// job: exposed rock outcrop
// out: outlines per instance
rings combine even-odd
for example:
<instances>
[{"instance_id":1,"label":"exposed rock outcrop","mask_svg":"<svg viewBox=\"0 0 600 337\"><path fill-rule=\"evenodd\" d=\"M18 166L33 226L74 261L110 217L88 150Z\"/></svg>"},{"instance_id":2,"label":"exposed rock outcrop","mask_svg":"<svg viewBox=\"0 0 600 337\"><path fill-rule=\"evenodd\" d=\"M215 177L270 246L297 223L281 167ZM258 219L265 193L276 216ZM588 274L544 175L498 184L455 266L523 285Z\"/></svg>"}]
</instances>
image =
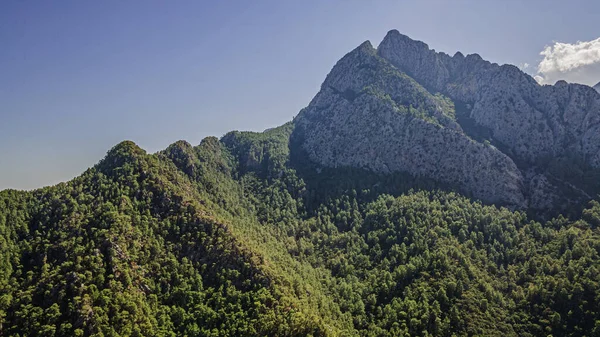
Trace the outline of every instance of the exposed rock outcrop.
<instances>
[{"instance_id":1,"label":"exposed rock outcrop","mask_svg":"<svg viewBox=\"0 0 600 337\"><path fill-rule=\"evenodd\" d=\"M543 166L554 158L576 156L591 168L600 168L600 94L590 87L560 81L554 86L541 86L530 76L511 65L500 66L486 61L476 54L464 57L460 52L452 56L430 50L425 43L413 40L394 30L388 33L377 49L367 41L338 61L324 82L319 93L295 120L296 133L301 135L303 148L312 160L322 165L332 167L348 166L365 168L382 173L400 171L437 180L455 186L462 191L485 201L522 208L529 207L543 209L565 204L560 188L572 188L570 183L556 185L557 178L549 175ZM583 196L578 186L573 186L571 192Z\"/></svg>"},{"instance_id":2,"label":"exposed rock outcrop","mask_svg":"<svg viewBox=\"0 0 600 337\"><path fill-rule=\"evenodd\" d=\"M388 60L399 69L407 73L430 90L443 93L453 100L468 103L473 107L470 111L464 111L478 124L491 130L494 139L504 145L516 159L534 164L544 157L561 155L573 151L585 158L595 167L600 167L600 95L589 87L560 81L554 86L541 86L530 76L511 65L500 66L486 61L476 54L465 57L458 53L452 57L429 49L425 43L412 40L394 30L388 33L378 48L378 55Z\"/></svg>"},{"instance_id":3,"label":"exposed rock outcrop","mask_svg":"<svg viewBox=\"0 0 600 337\"><path fill-rule=\"evenodd\" d=\"M296 120L298 132L302 133L304 148L312 160L329 167L349 166L365 168L382 173L401 171L419 176L432 177L442 182L457 186L465 192L481 199L502 204L524 207L523 184L521 174L511 159L492 146L475 142L462 132L459 125L452 119L453 111L442 98L434 96L409 77L399 72L387 62L378 56L369 43L364 43L337 63L323 84L321 90Z\"/></svg>"}]
</instances>

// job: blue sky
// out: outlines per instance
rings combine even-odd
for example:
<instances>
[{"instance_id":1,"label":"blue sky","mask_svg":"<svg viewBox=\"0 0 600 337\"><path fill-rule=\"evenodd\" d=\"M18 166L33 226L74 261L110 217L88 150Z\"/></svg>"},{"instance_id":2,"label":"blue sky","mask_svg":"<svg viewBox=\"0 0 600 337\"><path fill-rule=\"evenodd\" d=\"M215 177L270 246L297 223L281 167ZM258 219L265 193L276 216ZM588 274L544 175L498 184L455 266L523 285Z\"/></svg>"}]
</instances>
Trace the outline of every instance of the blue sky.
<instances>
[{"instance_id":1,"label":"blue sky","mask_svg":"<svg viewBox=\"0 0 600 337\"><path fill-rule=\"evenodd\" d=\"M389 29L398 29L401 33L428 43L431 48L451 54L459 50L464 53L478 53L484 58L497 63L530 64L525 70L534 76L544 48L558 42L564 42L568 53L578 41L593 41L600 37L600 1L458 1L88 1L7 1L0 1L0 188L31 189L70 179L96 163L110 148L121 140L130 139L149 152L155 152L182 138L195 145L208 135L220 136L231 130L261 130L287 122L308 103L335 62L366 39L376 46ZM579 70L579 81L594 81L589 71ZM551 58L566 50L556 48L547 64L560 64ZM547 73L548 80L561 75Z\"/></svg>"}]
</instances>

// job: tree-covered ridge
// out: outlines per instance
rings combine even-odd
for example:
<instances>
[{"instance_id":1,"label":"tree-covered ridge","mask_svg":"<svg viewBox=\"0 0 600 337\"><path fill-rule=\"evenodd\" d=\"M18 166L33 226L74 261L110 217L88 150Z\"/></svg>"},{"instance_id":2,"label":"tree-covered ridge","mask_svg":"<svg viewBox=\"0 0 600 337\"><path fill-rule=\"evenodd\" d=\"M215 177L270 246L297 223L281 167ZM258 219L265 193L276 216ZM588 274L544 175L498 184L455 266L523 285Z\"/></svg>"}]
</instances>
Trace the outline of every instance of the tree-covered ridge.
<instances>
[{"instance_id":1,"label":"tree-covered ridge","mask_svg":"<svg viewBox=\"0 0 600 337\"><path fill-rule=\"evenodd\" d=\"M173 163L161 160L160 156L147 155L132 142L124 142L115 147L102 162L71 182L29 193L9 191L2 192L0 226L3 240L8 242L6 255L3 250L2 268L3 272L0 334L10 336L62 336L85 335L101 336L260 335L304 335L320 329L300 320L274 287L271 277L261 270L262 257L249 250L232 236L227 224L207 213L189 178L176 169Z\"/></svg>"},{"instance_id":2,"label":"tree-covered ridge","mask_svg":"<svg viewBox=\"0 0 600 337\"><path fill-rule=\"evenodd\" d=\"M363 335L421 335L425 331L434 335L468 334L473 335L575 335L600 333L598 257L600 250L598 219L600 204L592 202L579 220L570 220L560 217L542 224L528 219L525 213L475 203L452 192L409 192L410 187L435 189L435 183L399 175L377 176L364 171L347 169L328 170L307 165L298 147L291 146L291 167L277 178L247 192L259 196L258 204L266 208L262 221L283 228L291 247L290 253L316 267L324 267L331 271L332 279L327 281L343 311L352 313L355 328ZM250 135L245 141L260 136ZM303 206L294 208L285 205Z\"/></svg>"},{"instance_id":3,"label":"tree-covered ridge","mask_svg":"<svg viewBox=\"0 0 600 337\"><path fill-rule=\"evenodd\" d=\"M353 168L324 168L309 162L295 140L293 122L263 133L232 132L220 139L209 137L196 147L180 140L157 154L148 154L131 142L124 142L111 149L104 160L71 182L30 192L0 191L0 336L306 336L465 336L469 335L556 336L600 335L600 203L592 202L578 219L557 218L543 223L530 220L526 214L476 202L430 180L399 173L380 175Z\"/></svg>"}]
</instances>

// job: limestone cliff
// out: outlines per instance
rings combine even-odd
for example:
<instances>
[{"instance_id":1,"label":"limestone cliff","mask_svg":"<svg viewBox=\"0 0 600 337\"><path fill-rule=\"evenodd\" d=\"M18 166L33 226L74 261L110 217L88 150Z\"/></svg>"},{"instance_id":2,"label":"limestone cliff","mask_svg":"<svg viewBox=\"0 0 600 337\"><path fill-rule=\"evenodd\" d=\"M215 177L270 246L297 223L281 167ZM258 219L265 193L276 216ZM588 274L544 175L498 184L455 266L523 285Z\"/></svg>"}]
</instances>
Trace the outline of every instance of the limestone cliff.
<instances>
[{"instance_id":1,"label":"limestone cliff","mask_svg":"<svg viewBox=\"0 0 600 337\"><path fill-rule=\"evenodd\" d=\"M523 183L521 174L511 159L492 146L476 142L463 133L459 125L455 122L453 109L443 97L432 95L415 81L397 70L378 55L368 42L348 54L337 63L310 104L296 119L296 126L303 136L303 146L312 160L329 167L351 166L364 168L383 173L401 171L431 178L456 186L477 198L497 203L524 206Z\"/></svg>"},{"instance_id":2,"label":"limestone cliff","mask_svg":"<svg viewBox=\"0 0 600 337\"><path fill-rule=\"evenodd\" d=\"M421 42L412 40L394 30L389 32L378 47L378 54L431 90L445 94L453 100L467 103L473 108L468 111L463 111L479 125L490 130L494 139L507 147L518 160L535 163L544 157L562 155L571 150L585 158L595 167L600 167L600 95L590 87L561 81L554 86L541 86L530 76L522 72L516 66L491 64L477 55L469 55L465 57L458 53L452 57L429 49L427 45Z\"/></svg>"},{"instance_id":3,"label":"limestone cliff","mask_svg":"<svg viewBox=\"0 0 600 337\"><path fill-rule=\"evenodd\" d=\"M565 200L564 191L578 201L588 197L585 191L568 179L563 181L557 172L571 163L564 158L578 158L578 169L586 174L600 167L600 94L590 87L561 81L553 86L539 86L535 80L512 65L499 66L486 61L477 55L463 56L460 52L452 56L430 50L425 43L411 39L394 30L388 33L376 50L367 41L342 58L330 72L317 95L295 120L296 131L302 138L302 146L312 160L322 165L332 167L349 166L365 168L382 173L400 171L437 180L455 186L463 192L488 202L510 205L519 208L531 207L543 209L560 204L564 207L574 200Z\"/></svg>"}]
</instances>

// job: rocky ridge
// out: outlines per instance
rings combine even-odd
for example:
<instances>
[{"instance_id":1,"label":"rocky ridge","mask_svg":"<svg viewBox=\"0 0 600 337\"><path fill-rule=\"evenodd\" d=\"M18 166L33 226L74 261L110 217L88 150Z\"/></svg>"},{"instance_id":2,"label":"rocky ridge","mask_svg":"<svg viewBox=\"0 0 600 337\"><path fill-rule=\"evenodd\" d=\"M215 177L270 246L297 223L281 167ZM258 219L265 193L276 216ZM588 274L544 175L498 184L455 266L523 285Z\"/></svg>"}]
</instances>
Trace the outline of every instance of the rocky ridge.
<instances>
[{"instance_id":1,"label":"rocky ridge","mask_svg":"<svg viewBox=\"0 0 600 337\"><path fill-rule=\"evenodd\" d=\"M557 158L577 156L586 168L592 170L600 167L600 94L590 87L561 81L553 86L541 86L530 76L511 65L497 65L484 60L476 54L465 56L460 53L451 56L431 50L425 43L413 40L394 30L389 32L376 49L367 41L338 61L325 80L319 92L295 120L297 134L302 140L302 147L313 161L328 167L359 167L382 173L399 171L434 179L456 187L464 193L485 201L520 208L546 209L560 204L564 207L574 200L590 198L584 190L547 172L546 166ZM565 188L569 190L570 200L563 198Z\"/></svg>"},{"instance_id":2,"label":"rocky ridge","mask_svg":"<svg viewBox=\"0 0 600 337\"><path fill-rule=\"evenodd\" d=\"M535 163L544 157L561 155L569 151L573 151L588 159L589 163L595 167L600 167L600 95L588 86L559 81L553 86L547 85L541 86L530 76L511 65L497 65L484 60L477 54L465 56L457 52L453 57L443 53L437 53L424 43L412 40L394 30L388 33L378 48L378 54L431 90L449 96L453 101L468 103L472 108L462 112L475 121L478 125L489 129L494 139L507 147L514 158L529 163Z\"/></svg>"}]
</instances>

